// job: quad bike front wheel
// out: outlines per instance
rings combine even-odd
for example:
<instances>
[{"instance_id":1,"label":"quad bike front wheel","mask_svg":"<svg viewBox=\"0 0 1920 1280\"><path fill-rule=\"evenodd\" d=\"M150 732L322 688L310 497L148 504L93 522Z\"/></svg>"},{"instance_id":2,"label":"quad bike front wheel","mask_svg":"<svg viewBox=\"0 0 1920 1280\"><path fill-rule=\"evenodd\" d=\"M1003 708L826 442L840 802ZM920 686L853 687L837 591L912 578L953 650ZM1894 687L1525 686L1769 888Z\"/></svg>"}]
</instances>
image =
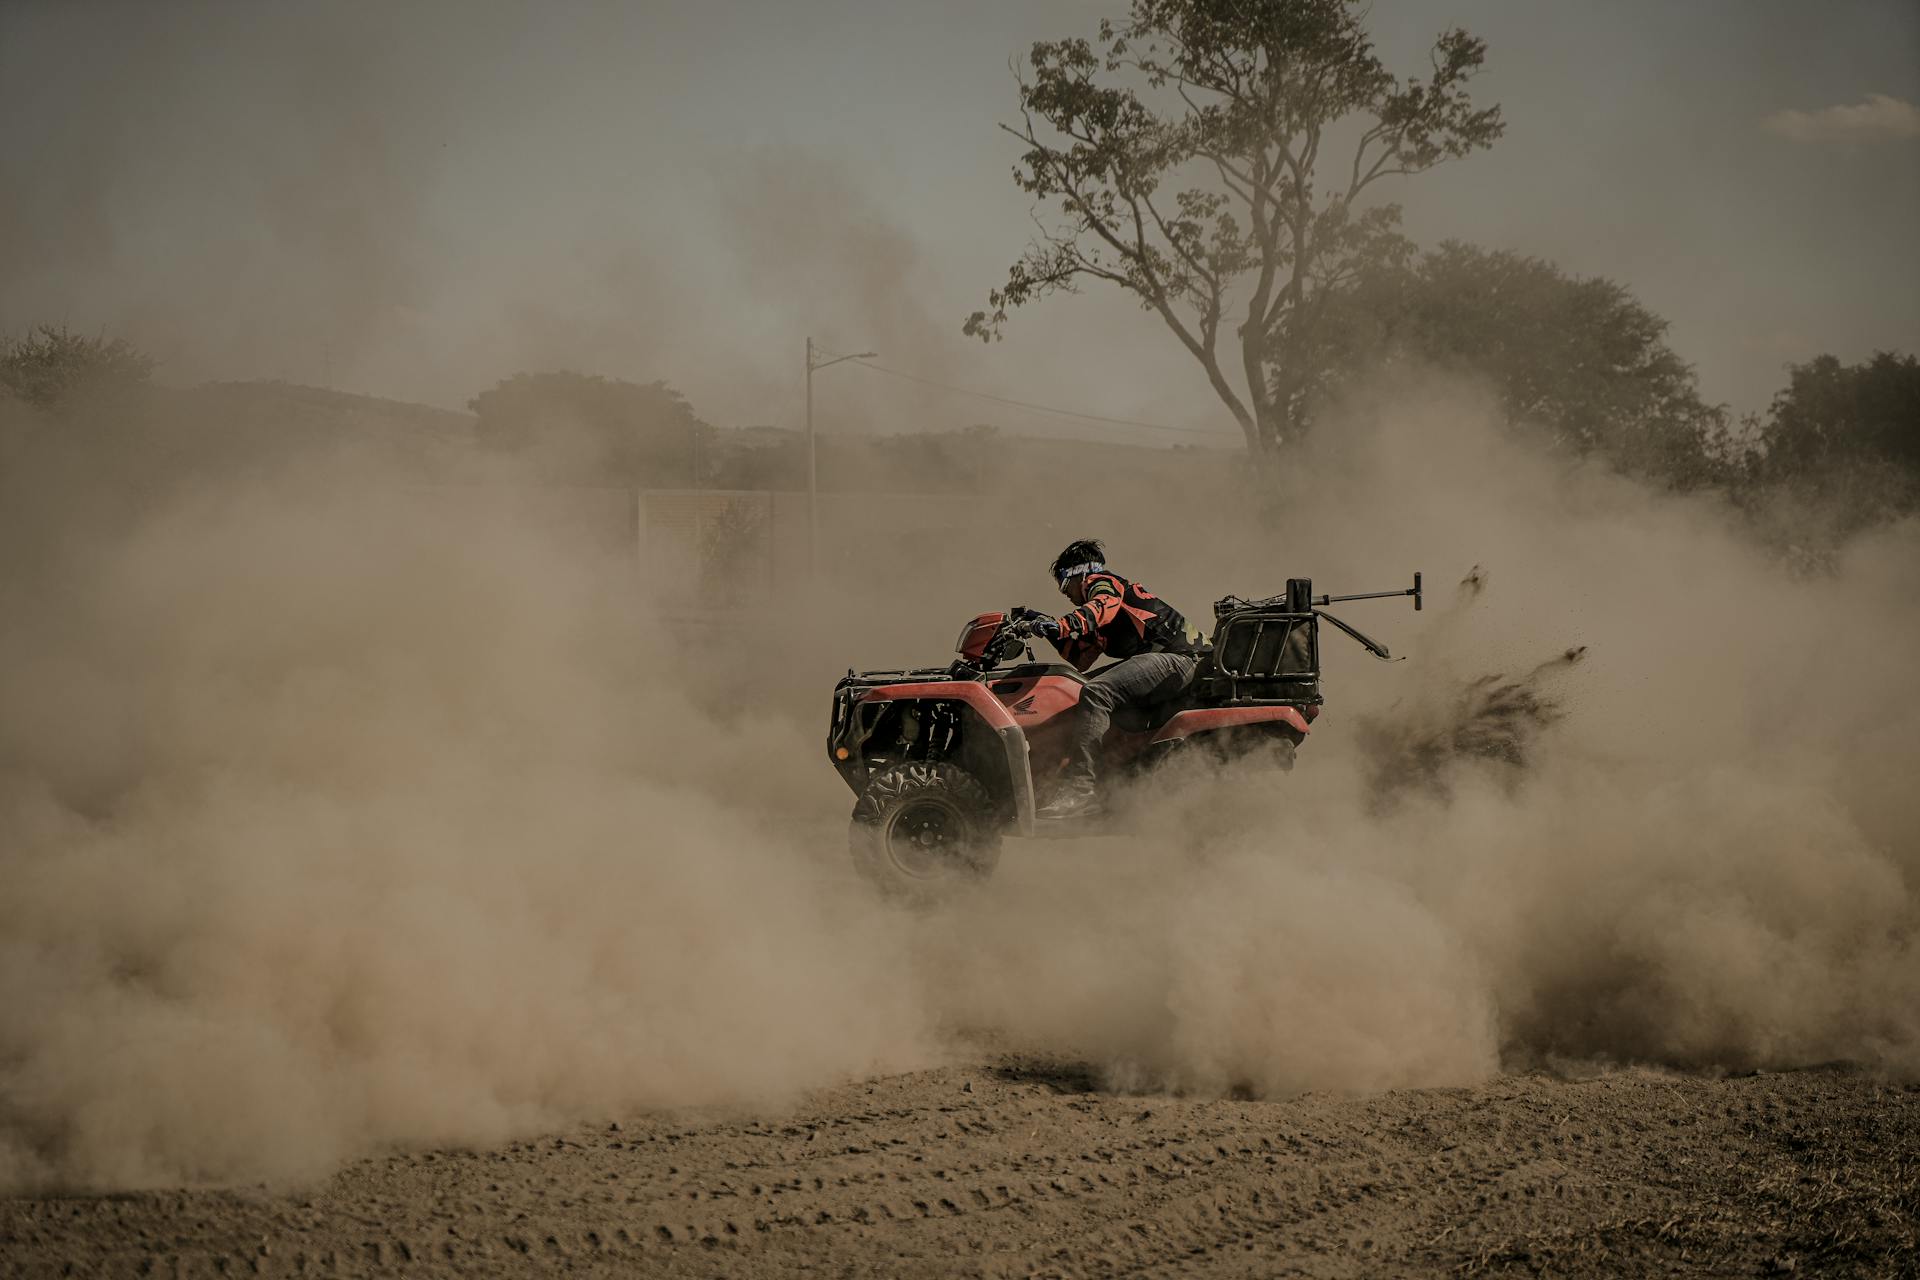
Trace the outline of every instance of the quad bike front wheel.
<instances>
[{"instance_id":1,"label":"quad bike front wheel","mask_svg":"<svg viewBox=\"0 0 1920 1280\"><path fill-rule=\"evenodd\" d=\"M981 781L952 763L903 763L873 775L855 805L850 825L850 848L855 866L887 896L917 904L930 904L967 883L986 879L999 860L1000 842L996 806Z\"/></svg>"}]
</instances>

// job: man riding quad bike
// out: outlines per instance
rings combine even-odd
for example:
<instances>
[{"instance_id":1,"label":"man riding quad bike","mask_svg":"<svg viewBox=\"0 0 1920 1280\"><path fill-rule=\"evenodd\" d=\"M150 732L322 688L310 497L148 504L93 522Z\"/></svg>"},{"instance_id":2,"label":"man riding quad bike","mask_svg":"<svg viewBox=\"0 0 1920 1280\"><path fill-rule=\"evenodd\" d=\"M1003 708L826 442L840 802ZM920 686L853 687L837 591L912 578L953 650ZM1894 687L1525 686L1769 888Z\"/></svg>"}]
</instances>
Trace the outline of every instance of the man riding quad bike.
<instances>
[{"instance_id":1,"label":"man riding quad bike","mask_svg":"<svg viewBox=\"0 0 1920 1280\"><path fill-rule=\"evenodd\" d=\"M976 616L962 629L949 667L849 672L835 687L827 747L830 760L857 797L850 826L850 852L861 873L888 895L923 904L992 873L1004 834L1043 837L1084 834L1102 791L1181 755L1226 760L1262 751L1287 770L1321 708L1318 622L1324 618L1383 659L1387 649L1315 606L1343 600L1412 595L1421 608L1420 574L1411 589L1315 598L1308 579L1289 579L1285 595L1250 600L1231 595L1215 603L1212 639L1204 643L1188 633L1179 614L1142 588L1104 570L1097 543L1074 543L1056 562L1055 578L1077 607L1057 621L1022 608ZM1053 640L1069 662L1035 661L1030 641L1036 634ZM1088 672L1103 652L1120 662Z\"/></svg>"},{"instance_id":2,"label":"man riding quad bike","mask_svg":"<svg viewBox=\"0 0 1920 1280\"><path fill-rule=\"evenodd\" d=\"M1193 680L1203 646L1180 613L1149 590L1109 570L1103 561L1104 547L1097 539L1072 542L1050 566L1058 588L1077 607L1057 620L1037 612L1016 608L1016 621L1029 622L1034 632L1045 636L1077 671L1086 672L1102 655L1119 659L1081 687L1066 768L1049 801L1036 812L1036 819L1078 818L1096 808L1096 781L1102 744L1115 712L1145 712L1177 701Z\"/></svg>"}]
</instances>

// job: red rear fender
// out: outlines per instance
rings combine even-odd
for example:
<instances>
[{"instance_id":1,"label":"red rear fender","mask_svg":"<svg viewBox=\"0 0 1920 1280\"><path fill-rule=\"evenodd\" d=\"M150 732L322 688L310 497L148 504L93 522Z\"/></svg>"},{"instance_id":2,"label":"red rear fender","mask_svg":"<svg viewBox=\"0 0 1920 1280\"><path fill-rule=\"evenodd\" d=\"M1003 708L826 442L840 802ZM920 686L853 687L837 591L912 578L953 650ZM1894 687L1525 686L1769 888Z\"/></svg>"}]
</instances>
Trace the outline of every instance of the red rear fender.
<instances>
[{"instance_id":1,"label":"red rear fender","mask_svg":"<svg viewBox=\"0 0 1920 1280\"><path fill-rule=\"evenodd\" d=\"M1264 723L1279 723L1287 725L1302 736L1311 732L1308 722L1295 707L1288 706L1238 707L1192 709L1177 713L1166 722L1151 739L1156 743L1184 738L1199 733L1232 727Z\"/></svg>"}]
</instances>

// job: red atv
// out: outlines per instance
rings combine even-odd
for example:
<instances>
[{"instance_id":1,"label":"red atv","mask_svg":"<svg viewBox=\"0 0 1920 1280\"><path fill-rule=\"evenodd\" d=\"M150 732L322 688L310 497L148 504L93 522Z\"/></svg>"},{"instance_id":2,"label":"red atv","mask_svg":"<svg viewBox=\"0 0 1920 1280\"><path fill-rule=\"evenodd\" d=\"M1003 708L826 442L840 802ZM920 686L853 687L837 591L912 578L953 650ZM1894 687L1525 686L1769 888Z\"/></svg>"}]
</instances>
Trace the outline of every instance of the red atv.
<instances>
[{"instance_id":1,"label":"red atv","mask_svg":"<svg viewBox=\"0 0 1920 1280\"><path fill-rule=\"evenodd\" d=\"M1065 775L1073 716L1086 676L1066 663L1034 661L1030 625L1014 612L981 614L964 627L957 642L958 659L946 667L848 673L836 686L827 748L834 765L857 796L849 832L852 855L861 872L887 894L929 902L960 883L986 878L998 861L1002 835L1040 836L1083 834L1086 823L1036 821L1035 812ZM1265 750L1285 770L1320 709L1319 621L1324 618L1384 660L1387 649L1315 606L1346 600L1412 595L1417 610L1423 605L1419 573L1409 590L1314 598L1309 579L1290 579L1285 595L1251 601L1231 596L1215 603L1215 628L1192 684L1175 699L1140 713L1117 712L1103 747L1102 786L1108 788L1177 756L1201 752L1219 761Z\"/></svg>"}]
</instances>

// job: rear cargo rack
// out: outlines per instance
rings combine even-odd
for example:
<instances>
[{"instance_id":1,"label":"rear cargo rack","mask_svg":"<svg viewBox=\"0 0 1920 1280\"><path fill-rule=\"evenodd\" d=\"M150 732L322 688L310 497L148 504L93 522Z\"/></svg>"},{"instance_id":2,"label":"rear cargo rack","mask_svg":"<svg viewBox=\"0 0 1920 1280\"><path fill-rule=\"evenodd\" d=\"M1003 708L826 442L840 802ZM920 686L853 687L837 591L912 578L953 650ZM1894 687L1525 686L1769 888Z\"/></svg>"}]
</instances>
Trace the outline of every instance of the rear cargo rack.
<instances>
[{"instance_id":1,"label":"rear cargo rack","mask_svg":"<svg viewBox=\"0 0 1920 1280\"><path fill-rule=\"evenodd\" d=\"M1319 618L1312 608L1311 580L1289 578L1287 594L1253 601L1230 595L1216 602L1211 655L1200 676L1207 699L1242 705L1318 706L1323 700L1320 691Z\"/></svg>"}]
</instances>

